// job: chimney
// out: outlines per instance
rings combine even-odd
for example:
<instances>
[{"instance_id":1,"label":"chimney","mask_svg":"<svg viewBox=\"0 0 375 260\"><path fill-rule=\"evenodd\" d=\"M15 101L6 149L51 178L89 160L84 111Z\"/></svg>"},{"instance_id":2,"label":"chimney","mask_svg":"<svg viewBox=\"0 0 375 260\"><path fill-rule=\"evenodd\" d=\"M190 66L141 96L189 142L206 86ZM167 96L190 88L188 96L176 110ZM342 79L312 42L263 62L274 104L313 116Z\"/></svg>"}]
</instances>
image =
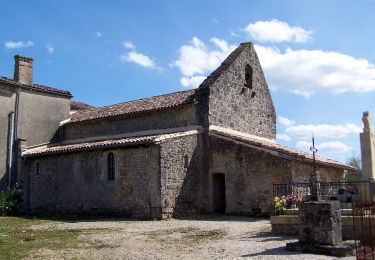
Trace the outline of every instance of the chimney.
<instances>
[{"instance_id":1,"label":"chimney","mask_svg":"<svg viewBox=\"0 0 375 260\"><path fill-rule=\"evenodd\" d=\"M31 58L19 55L15 55L14 57L15 61L14 78L14 80L18 82L23 84L30 85L32 84L32 67L33 59Z\"/></svg>"}]
</instances>

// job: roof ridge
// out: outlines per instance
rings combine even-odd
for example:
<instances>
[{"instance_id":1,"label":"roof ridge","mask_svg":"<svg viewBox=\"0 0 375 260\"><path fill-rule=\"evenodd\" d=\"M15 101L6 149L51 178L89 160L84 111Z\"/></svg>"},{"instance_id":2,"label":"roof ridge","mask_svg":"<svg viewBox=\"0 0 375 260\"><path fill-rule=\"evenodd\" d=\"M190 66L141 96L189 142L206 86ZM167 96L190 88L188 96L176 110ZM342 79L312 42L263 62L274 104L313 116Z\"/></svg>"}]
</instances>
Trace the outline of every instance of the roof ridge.
<instances>
[{"instance_id":1,"label":"roof ridge","mask_svg":"<svg viewBox=\"0 0 375 260\"><path fill-rule=\"evenodd\" d=\"M125 115L132 114L149 111L155 111L163 109L168 109L184 105L194 103L195 89L187 90L163 94L161 95L143 98L142 99L132 100L125 102L94 108L89 108L85 110L79 111L71 115L71 120L67 124L78 122L85 121L100 119L108 117L112 117Z\"/></svg>"},{"instance_id":2,"label":"roof ridge","mask_svg":"<svg viewBox=\"0 0 375 260\"><path fill-rule=\"evenodd\" d=\"M98 107L94 107L97 109L105 108L113 106L126 104L138 101L140 101L155 98L165 96L181 93L186 92L195 92L195 89L190 89L188 90L179 91L163 94L147 97L141 98L127 101L113 104L109 105L102 106Z\"/></svg>"}]
</instances>

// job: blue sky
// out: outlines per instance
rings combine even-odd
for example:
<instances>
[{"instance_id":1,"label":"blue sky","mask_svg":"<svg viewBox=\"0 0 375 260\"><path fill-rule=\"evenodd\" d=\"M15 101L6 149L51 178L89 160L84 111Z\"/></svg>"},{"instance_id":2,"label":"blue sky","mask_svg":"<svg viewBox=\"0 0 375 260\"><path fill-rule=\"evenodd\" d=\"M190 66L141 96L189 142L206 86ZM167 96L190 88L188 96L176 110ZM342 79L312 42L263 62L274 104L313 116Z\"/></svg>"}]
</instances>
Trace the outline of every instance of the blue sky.
<instances>
[{"instance_id":1,"label":"blue sky","mask_svg":"<svg viewBox=\"0 0 375 260\"><path fill-rule=\"evenodd\" d=\"M344 162L350 157L360 155L359 134L362 128L362 111L369 111L374 115L375 85L375 54L374 49L375 35L373 31L375 0L280 1L128 1L32 1L1 0L2 18L0 25L0 76L13 76L14 53L34 57L34 82L69 90L74 94L74 99L98 106L192 88L220 64L222 60L241 42L252 41L256 48L270 88L278 117L278 142L307 152L312 132L315 134L320 155L330 157Z\"/></svg>"}]
</instances>

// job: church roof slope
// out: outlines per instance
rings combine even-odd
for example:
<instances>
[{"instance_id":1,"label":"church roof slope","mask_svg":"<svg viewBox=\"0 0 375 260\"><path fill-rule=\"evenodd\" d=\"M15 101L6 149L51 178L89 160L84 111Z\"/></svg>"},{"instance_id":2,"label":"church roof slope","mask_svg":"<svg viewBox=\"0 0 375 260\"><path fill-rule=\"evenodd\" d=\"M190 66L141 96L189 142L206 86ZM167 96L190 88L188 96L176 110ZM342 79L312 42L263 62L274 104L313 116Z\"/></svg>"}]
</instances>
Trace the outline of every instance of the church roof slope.
<instances>
[{"instance_id":1,"label":"church roof slope","mask_svg":"<svg viewBox=\"0 0 375 260\"><path fill-rule=\"evenodd\" d=\"M117 138L95 141L83 142L70 144L54 143L42 145L34 147L28 148L23 152L23 156L30 157L53 154L58 154L75 152L89 150L93 150L103 148L114 148L133 145L140 145L157 143L168 139L197 134L200 131L196 130L187 131L172 133L155 135L151 135L134 137Z\"/></svg>"},{"instance_id":2,"label":"church roof slope","mask_svg":"<svg viewBox=\"0 0 375 260\"><path fill-rule=\"evenodd\" d=\"M83 110L91 108L93 108L95 107L90 105L79 101L71 100L70 105L71 110Z\"/></svg>"},{"instance_id":3,"label":"church roof slope","mask_svg":"<svg viewBox=\"0 0 375 260\"><path fill-rule=\"evenodd\" d=\"M23 84L14 80L10 78L4 77L0 77L0 85L1 83L18 87L32 91L46 93L56 95L63 96L71 98L72 94L68 91L55 88L33 83L31 85Z\"/></svg>"},{"instance_id":4,"label":"church roof slope","mask_svg":"<svg viewBox=\"0 0 375 260\"><path fill-rule=\"evenodd\" d=\"M260 138L255 136L251 137L250 136L246 136L239 132L215 126L211 126L209 130L211 134L216 134L219 136L227 137L231 139L240 141L254 146L281 153L291 157L297 160L307 161L312 162L314 157L311 154L297 150L298 149L291 148L277 143L272 140L265 140L265 138ZM353 171L357 169L352 166L345 164L339 162L331 159L325 158L316 155L316 162L319 164L331 166L348 170Z\"/></svg>"},{"instance_id":5,"label":"church roof slope","mask_svg":"<svg viewBox=\"0 0 375 260\"><path fill-rule=\"evenodd\" d=\"M133 114L141 112L154 111L172 108L187 104L190 104L194 102L194 98L195 90L189 90L157 96L136 100L102 107L96 108L87 109L76 113L72 115L68 124L72 123L92 120L123 115Z\"/></svg>"}]
</instances>

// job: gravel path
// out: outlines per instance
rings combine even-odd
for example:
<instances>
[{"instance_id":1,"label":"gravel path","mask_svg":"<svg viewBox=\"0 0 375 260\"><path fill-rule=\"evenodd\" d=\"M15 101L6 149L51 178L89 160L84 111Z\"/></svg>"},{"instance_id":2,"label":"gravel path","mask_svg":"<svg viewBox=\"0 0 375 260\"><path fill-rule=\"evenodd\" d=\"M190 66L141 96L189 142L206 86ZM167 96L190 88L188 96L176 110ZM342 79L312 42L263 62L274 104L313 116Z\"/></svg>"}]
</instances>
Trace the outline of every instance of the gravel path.
<instances>
[{"instance_id":1,"label":"gravel path","mask_svg":"<svg viewBox=\"0 0 375 260\"><path fill-rule=\"evenodd\" d=\"M91 221L64 222L56 221L32 227L35 229L44 229L49 228L85 230L82 236L83 245L78 249L68 250L44 250L33 254L35 258L50 259L183 259L241 259L245 258L264 259L280 259L283 255L289 259L335 259L325 256L293 253L285 250L285 243L296 241L294 237L281 237L272 235L270 221L245 217L209 216L200 216L187 220L181 220L175 219L160 221L107 220ZM342 258L346 260L355 258Z\"/></svg>"}]
</instances>

